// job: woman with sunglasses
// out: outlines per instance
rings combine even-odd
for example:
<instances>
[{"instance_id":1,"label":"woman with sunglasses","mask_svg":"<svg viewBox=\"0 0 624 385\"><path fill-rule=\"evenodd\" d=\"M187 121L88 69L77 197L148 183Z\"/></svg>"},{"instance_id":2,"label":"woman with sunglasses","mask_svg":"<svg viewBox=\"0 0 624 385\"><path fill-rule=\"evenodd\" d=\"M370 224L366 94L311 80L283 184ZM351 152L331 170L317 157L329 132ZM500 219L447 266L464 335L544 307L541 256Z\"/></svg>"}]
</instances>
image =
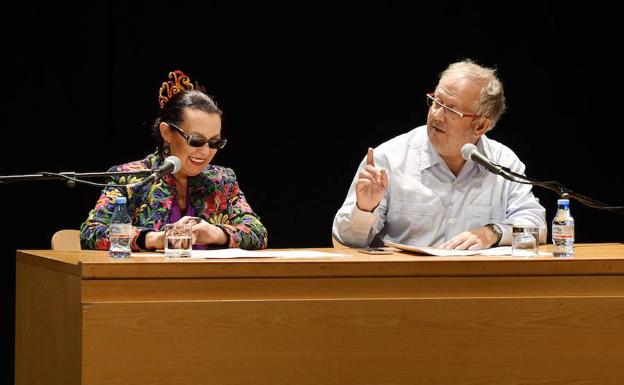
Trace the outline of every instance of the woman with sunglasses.
<instances>
[{"instance_id":1,"label":"woman with sunglasses","mask_svg":"<svg viewBox=\"0 0 624 385\"><path fill-rule=\"evenodd\" d=\"M218 150L222 150L228 141L221 135L221 122L222 112L208 95L196 84L192 84L189 78L182 71L174 71L169 74L169 80L162 84L159 97L160 110L153 125L153 133L157 142L157 151L142 160L115 167L110 171L156 170L168 156L175 156L181 161L181 169L173 175L169 174L151 183L142 183L146 177L117 177L110 186L104 189L95 207L81 227L81 241L84 248L109 250L108 227L114 208L115 197L127 196L127 207L132 219L132 250L162 249L164 245L164 233L160 230L168 223L193 223L194 248L212 247L255 249L265 248L267 244L267 231L246 200L231 169L210 164Z\"/></svg>"}]
</instances>

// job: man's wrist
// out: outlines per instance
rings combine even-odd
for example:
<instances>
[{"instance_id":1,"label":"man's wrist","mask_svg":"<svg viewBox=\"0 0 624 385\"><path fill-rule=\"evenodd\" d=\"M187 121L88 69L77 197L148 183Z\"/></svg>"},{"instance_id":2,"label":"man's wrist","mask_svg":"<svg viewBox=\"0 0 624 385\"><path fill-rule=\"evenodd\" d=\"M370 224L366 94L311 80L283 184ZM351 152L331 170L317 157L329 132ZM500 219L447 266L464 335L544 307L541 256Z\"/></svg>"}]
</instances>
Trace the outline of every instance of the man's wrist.
<instances>
[{"instance_id":1,"label":"man's wrist","mask_svg":"<svg viewBox=\"0 0 624 385\"><path fill-rule=\"evenodd\" d=\"M490 224L486 224L485 227L489 228L489 229L493 234L495 237L495 239L491 246L498 246L499 243L502 238L503 232L502 234L502 229L498 225L491 223Z\"/></svg>"},{"instance_id":2,"label":"man's wrist","mask_svg":"<svg viewBox=\"0 0 624 385\"><path fill-rule=\"evenodd\" d=\"M360 211L372 213L377 207L380 204L378 204L371 208L364 206L360 206L356 201L356 206Z\"/></svg>"}]
</instances>

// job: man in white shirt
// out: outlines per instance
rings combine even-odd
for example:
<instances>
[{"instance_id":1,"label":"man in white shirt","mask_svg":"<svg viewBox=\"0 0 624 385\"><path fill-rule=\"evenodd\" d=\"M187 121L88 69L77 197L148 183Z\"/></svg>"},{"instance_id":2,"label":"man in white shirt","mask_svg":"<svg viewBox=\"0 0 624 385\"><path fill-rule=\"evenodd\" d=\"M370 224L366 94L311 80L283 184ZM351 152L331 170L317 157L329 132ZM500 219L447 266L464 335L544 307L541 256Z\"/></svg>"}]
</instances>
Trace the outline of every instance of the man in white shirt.
<instances>
[{"instance_id":1,"label":"man in white shirt","mask_svg":"<svg viewBox=\"0 0 624 385\"><path fill-rule=\"evenodd\" d=\"M427 118L427 124L387 141L375 149L369 148L367 156L360 165L345 201L334 218L333 237L341 243L353 247L377 246L387 241L418 246L433 246L447 249L472 250L511 244L511 230L514 223L530 224L541 228L540 239L543 244L546 238L545 210L531 193L531 186L508 181L470 160L463 160L460 150L465 143L472 143L493 162L523 175L525 166L509 148L486 137L485 133L492 129L504 111L505 101L502 85L494 70L480 66L468 60L452 64L442 73L434 93L425 95L430 106Z\"/></svg>"}]
</instances>

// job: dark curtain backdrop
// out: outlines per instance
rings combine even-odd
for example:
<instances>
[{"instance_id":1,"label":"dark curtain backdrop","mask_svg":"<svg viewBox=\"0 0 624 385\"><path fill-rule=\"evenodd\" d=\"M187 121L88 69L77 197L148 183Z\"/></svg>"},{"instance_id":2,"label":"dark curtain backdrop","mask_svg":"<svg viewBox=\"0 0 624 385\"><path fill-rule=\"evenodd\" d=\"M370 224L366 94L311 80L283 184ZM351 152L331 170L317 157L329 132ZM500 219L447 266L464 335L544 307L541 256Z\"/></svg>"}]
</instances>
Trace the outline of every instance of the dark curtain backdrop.
<instances>
[{"instance_id":1,"label":"dark curtain backdrop","mask_svg":"<svg viewBox=\"0 0 624 385\"><path fill-rule=\"evenodd\" d=\"M500 2L431 3L408 6L387 2L342 6L330 3L249 6L239 2L193 4L177 1L160 5L147 2L18 3L4 6L0 16L2 51L2 143L0 175L24 174L40 171L104 171L113 165L139 159L154 149L149 127L157 110L157 90L169 70L181 69L205 86L225 112L223 130L230 143L213 162L234 168L250 203L268 228L270 247L330 246L330 224L367 149L426 122L425 93L434 89L439 74L450 62L469 57L484 65L498 67L510 108L490 136L512 147L527 166L527 175L544 180L557 179L571 189L612 204L624 204L621 152L622 84L620 53L621 20L605 6L592 1L579 7L550 2L507 4ZM3 212L1 265L3 326L0 371L9 384L13 378L15 249L49 249L50 236L60 228L78 228L100 193L98 188L80 185L72 189L55 180L0 185ZM578 242L621 242L624 237L620 217L584 207L572 201ZM557 195L540 189L534 191L546 208L550 222L555 211Z\"/></svg>"}]
</instances>

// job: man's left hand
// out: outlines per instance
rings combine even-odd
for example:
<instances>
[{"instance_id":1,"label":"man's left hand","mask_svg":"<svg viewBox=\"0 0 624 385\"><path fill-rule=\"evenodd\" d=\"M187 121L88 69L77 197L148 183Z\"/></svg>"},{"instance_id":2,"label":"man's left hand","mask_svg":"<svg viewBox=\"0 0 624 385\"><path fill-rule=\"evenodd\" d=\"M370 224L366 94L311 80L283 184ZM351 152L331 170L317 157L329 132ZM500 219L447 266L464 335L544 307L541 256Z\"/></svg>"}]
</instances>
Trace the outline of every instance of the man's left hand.
<instances>
[{"instance_id":1,"label":"man's left hand","mask_svg":"<svg viewBox=\"0 0 624 385\"><path fill-rule=\"evenodd\" d=\"M460 233L439 247L443 249L468 250L478 250L491 247L496 241L497 237L487 226Z\"/></svg>"}]
</instances>

